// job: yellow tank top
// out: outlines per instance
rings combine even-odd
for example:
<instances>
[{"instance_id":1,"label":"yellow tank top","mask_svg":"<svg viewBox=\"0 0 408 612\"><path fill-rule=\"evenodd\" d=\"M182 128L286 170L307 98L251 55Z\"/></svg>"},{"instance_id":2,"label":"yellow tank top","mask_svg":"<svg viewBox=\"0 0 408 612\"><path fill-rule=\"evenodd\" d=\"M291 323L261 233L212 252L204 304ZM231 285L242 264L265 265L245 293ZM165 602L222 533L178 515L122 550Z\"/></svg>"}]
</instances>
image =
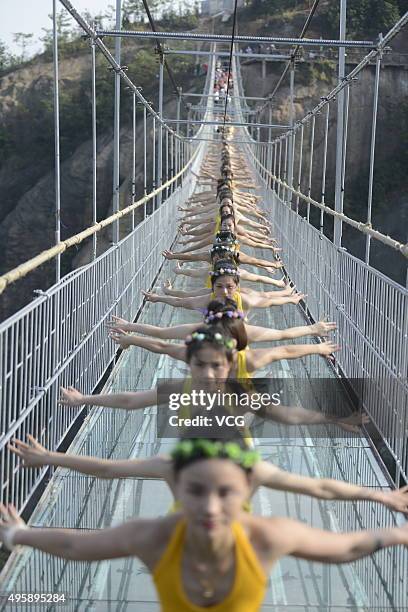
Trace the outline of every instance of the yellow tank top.
<instances>
[{"instance_id":1,"label":"yellow tank top","mask_svg":"<svg viewBox=\"0 0 408 612\"><path fill-rule=\"evenodd\" d=\"M237 378L240 379L250 379L251 377L247 369L246 362L246 349L237 352Z\"/></svg>"},{"instance_id":2,"label":"yellow tank top","mask_svg":"<svg viewBox=\"0 0 408 612\"><path fill-rule=\"evenodd\" d=\"M165 552L153 571L153 579L158 593L161 606L161 612L259 612L266 591L267 577L257 558L252 546L243 528L237 521L231 525L235 540L235 575L232 587L230 592L223 601L214 605L203 607L193 604L188 600L182 584L182 566L183 554L186 531L186 524L184 520L180 520L176 525Z\"/></svg>"},{"instance_id":3,"label":"yellow tank top","mask_svg":"<svg viewBox=\"0 0 408 612\"><path fill-rule=\"evenodd\" d=\"M221 225L221 218L220 214L217 214L216 218L216 222L214 234L215 235L220 231Z\"/></svg>"}]
</instances>

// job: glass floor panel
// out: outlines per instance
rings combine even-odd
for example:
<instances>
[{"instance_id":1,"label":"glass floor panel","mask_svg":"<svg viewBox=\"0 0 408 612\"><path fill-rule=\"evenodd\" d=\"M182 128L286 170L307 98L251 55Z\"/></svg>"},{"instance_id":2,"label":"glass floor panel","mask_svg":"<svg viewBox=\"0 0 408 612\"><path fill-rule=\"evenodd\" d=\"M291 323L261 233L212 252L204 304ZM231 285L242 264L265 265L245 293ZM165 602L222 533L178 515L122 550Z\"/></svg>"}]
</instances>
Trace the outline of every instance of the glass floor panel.
<instances>
[{"instance_id":1,"label":"glass floor panel","mask_svg":"<svg viewBox=\"0 0 408 612\"><path fill-rule=\"evenodd\" d=\"M65 592L71 599L64 609L77 611L110 610L146 612L160 609L150 577L143 565L133 558L96 563L65 562L28 549L22 549L13 553L2 575L0 591L31 592ZM401 593L401 585L388 580L395 565L395 552L382 551L375 559L366 559L352 565L330 566L289 558L283 559L270 575L266 599L262 609L294 611L393 610L402 604L396 593ZM31 518L31 525L86 529L98 529L123 522L134 516L157 516L165 514L171 505L171 494L163 482L147 479L99 480L59 468L54 471L50 482ZM344 479L365 486L386 488L387 484L365 440L358 436L332 437L314 432L304 426L293 427L274 425L256 441L264 458L285 469L309 476ZM115 458L144 457L168 451L174 442L156 438L156 407L132 414L105 408L91 410L69 452ZM266 516L286 515L317 527L333 529L355 529L393 524L393 515L386 509L367 502L329 502L262 488L253 499L253 511ZM184 377L186 365L134 347L122 353L106 386L109 391L121 390L151 389L159 378ZM334 374L328 363L317 355L298 360L277 362L257 373L258 377L311 378L333 378ZM138 321L164 326L201 320L200 313L147 302ZM280 328L306 324L302 312L293 305L254 311L250 314L250 323ZM172 278L177 289L200 287L199 282L189 277L177 276L171 271L176 262L166 262L156 283L157 290L166 278ZM257 251L256 256L268 258L267 252ZM271 290L259 284L256 289ZM254 255L252 250L244 247L244 251ZM297 339L297 344L309 339Z\"/></svg>"}]
</instances>

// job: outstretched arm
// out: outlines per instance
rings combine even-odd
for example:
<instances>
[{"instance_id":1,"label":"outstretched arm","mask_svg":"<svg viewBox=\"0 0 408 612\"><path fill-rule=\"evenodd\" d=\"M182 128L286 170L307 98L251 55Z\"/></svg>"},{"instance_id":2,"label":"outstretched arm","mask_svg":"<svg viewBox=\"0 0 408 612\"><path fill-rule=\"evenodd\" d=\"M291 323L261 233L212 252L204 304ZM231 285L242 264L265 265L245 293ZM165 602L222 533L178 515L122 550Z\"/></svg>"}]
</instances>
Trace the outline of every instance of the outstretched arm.
<instances>
[{"instance_id":1,"label":"outstretched arm","mask_svg":"<svg viewBox=\"0 0 408 612\"><path fill-rule=\"evenodd\" d=\"M276 297L272 296L268 297L259 296L251 294L242 294L242 300L245 308L260 308L288 304L297 304L307 296L301 293L296 293L289 296L280 296Z\"/></svg>"},{"instance_id":2,"label":"outstretched arm","mask_svg":"<svg viewBox=\"0 0 408 612\"><path fill-rule=\"evenodd\" d=\"M314 354L328 357L341 348L338 345L331 342L321 342L321 343L294 345L280 346L271 348L249 349L247 356L247 363L248 371L254 371L276 361L284 359L294 359Z\"/></svg>"},{"instance_id":3,"label":"outstretched arm","mask_svg":"<svg viewBox=\"0 0 408 612\"><path fill-rule=\"evenodd\" d=\"M284 280L284 276L282 279L278 280L266 276L248 272L247 270L240 269L240 279L250 282L260 282L271 285L279 287L285 287L286 284Z\"/></svg>"},{"instance_id":4,"label":"outstretched arm","mask_svg":"<svg viewBox=\"0 0 408 612\"><path fill-rule=\"evenodd\" d=\"M290 406L276 405L272 404L263 407L256 413L262 418L287 425L319 425L323 424L327 425L332 424L341 427L344 431L357 433L362 425L369 422L369 417L359 412L356 412L344 417L325 414L323 412L305 409L301 406Z\"/></svg>"},{"instance_id":5,"label":"outstretched arm","mask_svg":"<svg viewBox=\"0 0 408 612\"><path fill-rule=\"evenodd\" d=\"M170 260L176 259L186 261L199 261L210 262L210 257L208 251L202 251L197 253L173 252L166 250L161 254L167 259Z\"/></svg>"},{"instance_id":6,"label":"outstretched arm","mask_svg":"<svg viewBox=\"0 0 408 612\"><path fill-rule=\"evenodd\" d=\"M270 268L283 268L283 262L270 261L250 256L240 251L240 255L239 255L241 263L269 269Z\"/></svg>"},{"instance_id":7,"label":"outstretched arm","mask_svg":"<svg viewBox=\"0 0 408 612\"><path fill-rule=\"evenodd\" d=\"M271 520L271 536L277 539L276 544L282 544L282 553L312 561L327 563L347 563L370 555L383 548L400 545L408 546L408 522L404 526L374 531L364 531L344 533L337 533L313 528L292 519L280 518Z\"/></svg>"},{"instance_id":8,"label":"outstretched arm","mask_svg":"<svg viewBox=\"0 0 408 612\"><path fill-rule=\"evenodd\" d=\"M9 449L21 459L23 468L35 468L46 466L64 467L85 474L107 479L120 478L154 478L163 479L167 481L171 479L172 462L169 456L156 456L145 459L114 460L49 451L44 447L32 436L28 435L28 444L16 438L13 443L8 445Z\"/></svg>"},{"instance_id":9,"label":"outstretched arm","mask_svg":"<svg viewBox=\"0 0 408 612\"><path fill-rule=\"evenodd\" d=\"M110 338L116 343L120 345L122 349L126 349L133 345L155 353L165 354L177 360L185 361L186 357L186 351L185 346L177 344L168 343L158 339L145 337L132 334L128 334L122 330L118 329L110 332Z\"/></svg>"},{"instance_id":10,"label":"outstretched arm","mask_svg":"<svg viewBox=\"0 0 408 612\"><path fill-rule=\"evenodd\" d=\"M147 301L164 303L176 307L181 307L192 310L206 307L208 301L208 297L204 296L193 297L185 298L162 295L155 294L143 291L142 292Z\"/></svg>"},{"instance_id":11,"label":"outstretched arm","mask_svg":"<svg viewBox=\"0 0 408 612\"><path fill-rule=\"evenodd\" d=\"M380 503L395 511L408 513L408 486L392 491L385 491L364 487L333 479L321 478L313 478L291 473L280 469L276 466L266 461L261 461L254 467L254 477L258 486L265 486L274 489L312 496L319 499L332 500L367 500Z\"/></svg>"},{"instance_id":12,"label":"outstretched arm","mask_svg":"<svg viewBox=\"0 0 408 612\"><path fill-rule=\"evenodd\" d=\"M212 232L209 236L199 241L195 242L195 244L191 247L177 253L177 254L181 254L190 253L191 251L195 251L200 248L202 248L211 244L213 235L212 236Z\"/></svg>"},{"instance_id":13,"label":"outstretched arm","mask_svg":"<svg viewBox=\"0 0 408 612\"><path fill-rule=\"evenodd\" d=\"M127 332L133 332L164 339L185 339L187 335L193 332L203 324L200 323L183 324L171 327L161 327L148 324L134 323L129 323L117 317L112 317L113 321L108 324L109 329L113 331L117 331L120 329Z\"/></svg>"},{"instance_id":14,"label":"outstretched arm","mask_svg":"<svg viewBox=\"0 0 408 612\"><path fill-rule=\"evenodd\" d=\"M152 537L157 524L157 519L135 519L117 527L98 530L90 533L82 530L66 529L47 529L29 528L19 517L14 507L0 505L0 539L10 549L17 545L26 545L56 556L72 560L85 560L90 561L132 556L137 556L143 561L149 558L147 553L149 544L152 545Z\"/></svg>"},{"instance_id":15,"label":"outstretched arm","mask_svg":"<svg viewBox=\"0 0 408 612\"><path fill-rule=\"evenodd\" d=\"M155 405L157 404L157 393L156 389L146 390L148 391L126 392L115 394L84 395L73 387L65 388L61 386L61 398L58 403L62 405L73 406L82 406L84 405L99 406L114 408L121 408L131 410L136 410Z\"/></svg>"},{"instance_id":16,"label":"outstretched arm","mask_svg":"<svg viewBox=\"0 0 408 612\"><path fill-rule=\"evenodd\" d=\"M258 326L246 325L248 338L248 342L266 342L291 339L307 336L315 336L324 337L336 329L336 324L333 322L329 322L321 321L321 322L311 325L289 328L282 330L277 330ZM241 273L241 280L243 277Z\"/></svg>"},{"instance_id":17,"label":"outstretched arm","mask_svg":"<svg viewBox=\"0 0 408 612\"><path fill-rule=\"evenodd\" d=\"M198 268L187 268L178 264L174 269L174 273L180 275L184 275L196 278L204 278L209 274L209 269L207 266Z\"/></svg>"}]
</instances>

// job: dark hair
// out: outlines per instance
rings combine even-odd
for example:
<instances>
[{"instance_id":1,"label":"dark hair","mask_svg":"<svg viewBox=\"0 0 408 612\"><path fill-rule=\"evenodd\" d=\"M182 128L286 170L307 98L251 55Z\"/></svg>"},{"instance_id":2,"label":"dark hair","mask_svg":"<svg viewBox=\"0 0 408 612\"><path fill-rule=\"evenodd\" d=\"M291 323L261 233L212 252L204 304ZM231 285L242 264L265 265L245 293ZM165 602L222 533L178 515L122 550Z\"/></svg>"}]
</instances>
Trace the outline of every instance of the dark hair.
<instances>
[{"instance_id":1,"label":"dark hair","mask_svg":"<svg viewBox=\"0 0 408 612\"><path fill-rule=\"evenodd\" d=\"M231 338L235 339L237 344L236 349L239 351L245 349L248 344L248 338L243 318L234 318L233 313L239 314L236 302L234 300L227 298L224 303L218 300L213 300L209 303L207 308L206 323L221 331L221 333L229 335Z\"/></svg>"},{"instance_id":2,"label":"dark hair","mask_svg":"<svg viewBox=\"0 0 408 612\"><path fill-rule=\"evenodd\" d=\"M185 341L186 345L186 360L189 364L194 355L205 346L210 346L224 353L228 361L231 363L233 359L233 346L227 346L228 342L231 341L231 337L227 334L214 326L204 325L196 330L191 336L187 336Z\"/></svg>"},{"instance_id":3,"label":"dark hair","mask_svg":"<svg viewBox=\"0 0 408 612\"><path fill-rule=\"evenodd\" d=\"M221 204L219 208L219 212L221 216L225 215L226 214L233 216L234 216L234 210L232 204L227 203L225 204ZM222 212L224 208L227 208L232 212L228 213L224 213Z\"/></svg>"},{"instance_id":4,"label":"dark hair","mask_svg":"<svg viewBox=\"0 0 408 612\"><path fill-rule=\"evenodd\" d=\"M214 245L210 251L210 255L212 262L215 256L222 255L222 258L225 259L230 260L232 264L237 265L239 262L239 253L232 250L232 247L227 244L221 244L217 245Z\"/></svg>"},{"instance_id":5,"label":"dark hair","mask_svg":"<svg viewBox=\"0 0 408 612\"><path fill-rule=\"evenodd\" d=\"M230 427L224 435L222 439L206 438L194 438L188 437L189 431L179 440L171 454L173 464L173 468L176 478L181 470L198 461L213 459L225 459L229 460L239 467L245 472L248 477L251 474L253 467L260 459L259 453L253 449L248 447L243 437L238 428Z\"/></svg>"},{"instance_id":6,"label":"dark hair","mask_svg":"<svg viewBox=\"0 0 408 612\"><path fill-rule=\"evenodd\" d=\"M230 243L236 241L236 234L230 231L221 231L216 234L215 239L216 243Z\"/></svg>"},{"instance_id":7,"label":"dark hair","mask_svg":"<svg viewBox=\"0 0 408 612\"><path fill-rule=\"evenodd\" d=\"M235 225L235 218L234 214L228 213L226 214L222 214L221 217L221 222L228 219L232 219L234 222Z\"/></svg>"},{"instance_id":8,"label":"dark hair","mask_svg":"<svg viewBox=\"0 0 408 612\"><path fill-rule=\"evenodd\" d=\"M230 260L226 259L222 259L217 261L213 266L213 271L209 274L211 274L211 284L213 288L216 279L222 276L230 276L233 278L237 285L239 285L239 272L235 264Z\"/></svg>"}]
</instances>

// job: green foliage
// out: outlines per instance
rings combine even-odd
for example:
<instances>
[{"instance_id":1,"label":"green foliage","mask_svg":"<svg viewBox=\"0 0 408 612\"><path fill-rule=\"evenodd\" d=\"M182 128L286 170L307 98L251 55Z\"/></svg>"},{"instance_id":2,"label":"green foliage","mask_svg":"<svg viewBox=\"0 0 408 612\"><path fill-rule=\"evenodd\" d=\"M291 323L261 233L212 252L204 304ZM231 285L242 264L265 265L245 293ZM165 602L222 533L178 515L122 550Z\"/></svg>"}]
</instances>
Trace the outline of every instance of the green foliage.
<instances>
[{"instance_id":1,"label":"green foliage","mask_svg":"<svg viewBox=\"0 0 408 612\"><path fill-rule=\"evenodd\" d=\"M16 64L17 60L16 57L11 54L4 43L0 39L0 76L4 72L9 69Z\"/></svg>"},{"instance_id":2,"label":"green foliage","mask_svg":"<svg viewBox=\"0 0 408 612\"><path fill-rule=\"evenodd\" d=\"M160 24L163 29L173 31L181 30L181 31L193 29L197 27L199 22L197 14L194 12L187 12L181 15L173 9L163 15L160 21Z\"/></svg>"},{"instance_id":3,"label":"green foliage","mask_svg":"<svg viewBox=\"0 0 408 612\"><path fill-rule=\"evenodd\" d=\"M58 38L58 46L63 45L78 36L71 31L71 20L65 11L61 11L57 13L56 26ZM52 51L53 45L53 27L49 28L42 28L44 35L40 39L44 44L44 48L46 52ZM52 21L52 15L50 14L48 16Z\"/></svg>"},{"instance_id":4,"label":"green foliage","mask_svg":"<svg viewBox=\"0 0 408 612\"><path fill-rule=\"evenodd\" d=\"M374 35L381 32L385 34L395 23L399 18L400 14L397 0L348 0L347 7L347 25L346 29L348 38L360 38L369 34ZM339 24L339 2L330 2L327 11L327 20L333 36L338 34Z\"/></svg>"},{"instance_id":5,"label":"green foliage","mask_svg":"<svg viewBox=\"0 0 408 612\"><path fill-rule=\"evenodd\" d=\"M296 0L250 0L245 8L241 10L241 13L246 14L251 17L254 18L262 16L273 16L281 13L287 10L304 7L305 3L304 1Z\"/></svg>"},{"instance_id":6,"label":"green foliage","mask_svg":"<svg viewBox=\"0 0 408 612\"><path fill-rule=\"evenodd\" d=\"M31 43L34 36L32 33L28 34L23 32L13 33L13 40L16 44L20 46L21 50L20 61L23 62L27 59L27 48Z\"/></svg>"}]
</instances>

